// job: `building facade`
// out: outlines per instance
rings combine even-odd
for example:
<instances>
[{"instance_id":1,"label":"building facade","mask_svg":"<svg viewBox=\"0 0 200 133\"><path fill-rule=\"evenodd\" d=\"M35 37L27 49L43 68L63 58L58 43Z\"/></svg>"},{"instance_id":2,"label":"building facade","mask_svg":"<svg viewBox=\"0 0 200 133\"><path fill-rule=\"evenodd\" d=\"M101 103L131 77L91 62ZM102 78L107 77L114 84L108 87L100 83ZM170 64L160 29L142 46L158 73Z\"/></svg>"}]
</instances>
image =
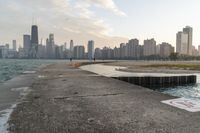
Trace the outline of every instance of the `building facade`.
<instances>
[{"instance_id":1,"label":"building facade","mask_svg":"<svg viewBox=\"0 0 200 133\"><path fill-rule=\"evenodd\" d=\"M143 53L144 56L147 56L156 55L156 41L153 39L149 39L151 40L148 39L146 40L144 40Z\"/></svg>"},{"instance_id":2,"label":"building facade","mask_svg":"<svg viewBox=\"0 0 200 133\"><path fill-rule=\"evenodd\" d=\"M88 41L88 59L90 60L94 59L94 51L95 53L94 48L94 42L95 41L92 40Z\"/></svg>"},{"instance_id":3,"label":"building facade","mask_svg":"<svg viewBox=\"0 0 200 133\"><path fill-rule=\"evenodd\" d=\"M176 52L183 55L188 55L188 34L187 34L183 32L178 32L176 38Z\"/></svg>"}]
</instances>

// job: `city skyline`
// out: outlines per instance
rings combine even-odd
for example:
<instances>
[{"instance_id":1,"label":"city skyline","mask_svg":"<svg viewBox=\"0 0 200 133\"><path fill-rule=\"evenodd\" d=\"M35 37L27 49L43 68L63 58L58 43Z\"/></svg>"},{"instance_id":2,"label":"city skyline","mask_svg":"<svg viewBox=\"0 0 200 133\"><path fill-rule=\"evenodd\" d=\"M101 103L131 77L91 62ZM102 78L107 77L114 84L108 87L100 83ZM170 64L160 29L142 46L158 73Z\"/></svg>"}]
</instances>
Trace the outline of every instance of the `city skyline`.
<instances>
[{"instance_id":1,"label":"city skyline","mask_svg":"<svg viewBox=\"0 0 200 133\"><path fill-rule=\"evenodd\" d=\"M16 47L17 41L12 39L12 47L7 43L4 45L0 45L0 58L15 58L38 59L74 59L72 58L79 59L87 59L91 60L96 59L165 59L170 58L172 54L177 54L181 56L191 56L195 57L200 56L200 45L198 45L198 50L193 44L193 28L189 26L185 26L182 30L177 32L176 37L176 48L171 44L167 42L158 43L154 38L143 40L143 43L140 43L139 39L136 38L128 40L127 42L123 42L113 48L105 45L101 47L95 47L95 40L89 40L88 42L87 49L85 48L86 46L74 43L74 40L70 40L69 47L66 42L61 45L56 45L55 38L53 33L49 33L49 35L46 39L46 44L42 44L42 39L39 44L39 38L38 34L39 34L37 25L31 25L31 31L30 35L26 34L23 35L23 47L19 47L18 52Z\"/></svg>"},{"instance_id":2,"label":"city skyline","mask_svg":"<svg viewBox=\"0 0 200 133\"><path fill-rule=\"evenodd\" d=\"M58 44L62 44L67 41L72 39L76 41L77 44L82 44L86 46L88 40L95 40L96 47L102 47L106 44L112 48L122 42L125 42L132 38L138 38L140 42L149 38L154 38L159 43L168 42L174 46L176 46L176 39L175 35L177 31L186 25L193 27L194 31L193 44L196 48L200 44L200 40L198 36L200 36L200 30L199 23L200 23L198 11L198 5L199 1L195 0L197 2L191 2L184 0L175 0L163 1L155 0L151 1L143 0L139 1L133 0L128 0L125 2L122 0L79 0L53 0L45 1L47 0L39 1L40 0L30 1L20 0L17 2L13 0L7 1L0 0L0 11L2 12L0 16L2 18L0 21L0 44L10 43L10 40L17 40L19 45L23 43L21 36L25 33L29 33L30 31L29 26L36 23L40 28L39 41L42 37L44 41L48 33L54 33L57 39L56 41ZM33 17L35 21L31 21ZM163 12L158 12L159 9Z\"/></svg>"}]
</instances>

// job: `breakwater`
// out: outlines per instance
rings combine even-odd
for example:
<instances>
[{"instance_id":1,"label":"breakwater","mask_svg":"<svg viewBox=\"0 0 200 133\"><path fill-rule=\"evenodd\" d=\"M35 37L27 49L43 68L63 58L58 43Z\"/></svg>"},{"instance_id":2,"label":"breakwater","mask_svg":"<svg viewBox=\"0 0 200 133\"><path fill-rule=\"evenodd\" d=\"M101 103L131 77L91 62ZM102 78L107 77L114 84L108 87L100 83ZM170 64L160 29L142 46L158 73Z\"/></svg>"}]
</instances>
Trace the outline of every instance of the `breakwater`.
<instances>
[{"instance_id":1,"label":"breakwater","mask_svg":"<svg viewBox=\"0 0 200 133\"><path fill-rule=\"evenodd\" d=\"M137 85L145 87L154 89L164 87L178 86L191 84L195 84L197 79L196 76L197 75L188 75L186 76L170 76L152 77L154 76L150 77L151 76L143 77L112 77L112 78L120 80L131 83Z\"/></svg>"},{"instance_id":2,"label":"breakwater","mask_svg":"<svg viewBox=\"0 0 200 133\"><path fill-rule=\"evenodd\" d=\"M125 69L124 67L112 66L108 66L100 64L92 64L94 65L89 65L81 66L81 69L95 73L96 73L103 76L109 77L127 82L137 85L153 89L156 89L166 87L180 86L184 85L195 84L197 81L197 76L192 74L175 74L157 73L146 73L128 72L120 71L118 70Z\"/></svg>"}]
</instances>

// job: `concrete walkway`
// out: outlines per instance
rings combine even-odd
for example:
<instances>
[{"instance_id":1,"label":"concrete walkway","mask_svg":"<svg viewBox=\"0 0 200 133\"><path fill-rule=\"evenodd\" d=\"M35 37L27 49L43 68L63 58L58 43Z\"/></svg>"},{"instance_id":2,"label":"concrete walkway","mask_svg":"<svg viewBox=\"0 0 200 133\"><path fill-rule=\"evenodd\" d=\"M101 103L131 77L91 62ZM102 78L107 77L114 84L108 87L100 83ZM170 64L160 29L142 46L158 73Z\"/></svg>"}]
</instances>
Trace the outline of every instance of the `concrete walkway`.
<instances>
[{"instance_id":1,"label":"concrete walkway","mask_svg":"<svg viewBox=\"0 0 200 133\"><path fill-rule=\"evenodd\" d=\"M35 80L31 87L32 91L21 104L19 104L12 114L9 122L10 128L9 127L11 133L200 133L200 113L191 113L164 104L159 101L172 99L173 97L155 92L145 88L137 86L121 81L100 76L95 74L71 67L65 64L54 64L37 72L42 77Z\"/></svg>"}]
</instances>

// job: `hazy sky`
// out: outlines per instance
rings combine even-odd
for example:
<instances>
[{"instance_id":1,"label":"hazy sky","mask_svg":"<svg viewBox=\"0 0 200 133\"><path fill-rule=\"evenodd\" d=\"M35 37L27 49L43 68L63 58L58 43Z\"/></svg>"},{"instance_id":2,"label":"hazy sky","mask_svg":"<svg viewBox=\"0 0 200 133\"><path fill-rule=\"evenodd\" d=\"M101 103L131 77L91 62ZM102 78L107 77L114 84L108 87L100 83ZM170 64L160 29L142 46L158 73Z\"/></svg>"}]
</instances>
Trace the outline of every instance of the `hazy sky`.
<instances>
[{"instance_id":1,"label":"hazy sky","mask_svg":"<svg viewBox=\"0 0 200 133\"><path fill-rule=\"evenodd\" d=\"M62 44L66 41L69 45L69 40L73 39L77 45L85 45L89 39L95 40L96 46L101 47L105 45L112 47L116 45L118 46L120 42L125 42L132 38L137 38L140 40L140 44L143 44L143 39L152 38L156 39L157 43L168 42L175 46L177 32L187 25L193 27L194 33L193 42L195 46L200 45L200 1L198 0L0 0L0 44L11 43L12 39L16 39L22 45L22 38L23 34L29 34L33 16L39 28L39 38L45 40L50 32L55 34L55 40L57 44Z\"/></svg>"}]
</instances>

